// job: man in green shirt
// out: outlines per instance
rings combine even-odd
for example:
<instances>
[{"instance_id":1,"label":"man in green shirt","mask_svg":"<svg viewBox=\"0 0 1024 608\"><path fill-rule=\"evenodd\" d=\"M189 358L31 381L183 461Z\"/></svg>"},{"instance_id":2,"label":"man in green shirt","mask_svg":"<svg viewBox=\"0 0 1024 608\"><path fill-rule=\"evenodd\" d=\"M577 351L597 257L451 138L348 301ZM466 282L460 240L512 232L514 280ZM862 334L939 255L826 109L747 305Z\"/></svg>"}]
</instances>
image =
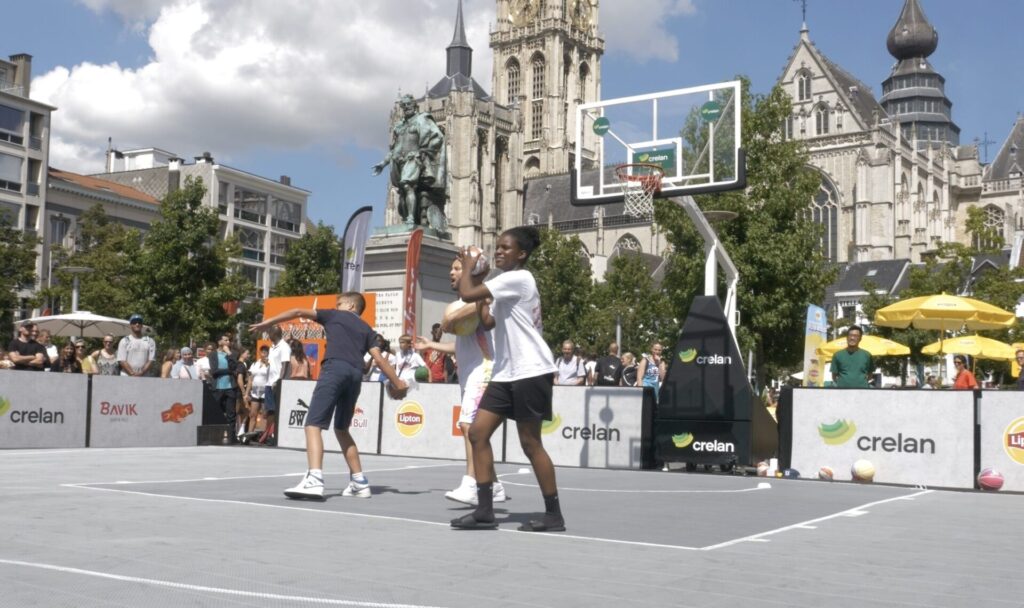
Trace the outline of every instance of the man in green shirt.
<instances>
[{"instance_id":1,"label":"man in green shirt","mask_svg":"<svg viewBox=\"0 0 1024 608\"><path fill-rule=\"evenodd\" d=\"M847 348L836 353L831 361L831 373L835 386L841 388L870 388L869 379L873 372L874 367L871 355L866 351L858 347L863 334L862 330L858 325L853 325L847 331Z\"/></svg>"}]
</instances>

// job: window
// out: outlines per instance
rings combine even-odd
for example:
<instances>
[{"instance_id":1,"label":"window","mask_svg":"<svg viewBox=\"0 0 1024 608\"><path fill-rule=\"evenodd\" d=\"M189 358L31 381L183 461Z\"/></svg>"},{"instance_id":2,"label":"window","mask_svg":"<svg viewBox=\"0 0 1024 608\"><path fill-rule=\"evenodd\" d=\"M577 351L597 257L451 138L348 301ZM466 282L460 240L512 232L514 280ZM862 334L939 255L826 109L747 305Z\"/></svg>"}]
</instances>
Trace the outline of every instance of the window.
<instances>
[{"instance_id":1,"label":"window","mask_svg":"<svg viewBox=\"0 0 1024 608\"><path fill-rule=\"evenodd\" d=\"M262 292L264 284L264 279L263 281L264 273L262 268L246 265L242 265L242 273L256 288L260 292Z\"/></svg>"},{"instance_id":2,"label":"window","mask_svg":"<svg viewBox=\"0 0 1024 608\"><path fill-rule=\"evenodd\" d=\"M793 116L789 116L783 120L782 131L783 139L788 140L793 138Z\"/></svg>"},{"instance_id":3,"label":"window","mask_svg":"<svg viewBox=\"0 0 1024 608\"><path fill-rule=\"evenodd\" d=\"M290 239L282 235L271 234L271 246L270 250L271 256L271 263L280 265L284 265L286 256L291 244L294 239Z\"/></svg>"},{"instance_id":4,"label":"window","mask_svg":"<svg viewBox=\"0 0 1024 608\"><path fill-rule=\"evenodd\" d=\"M543 98L545 86L545 74L546 64L543 56L537 53L532 60L532 84L531 99L538 99Z\"/></svg>"},{"instance_id":5,"label":"window","mask_svg":"<svg viewBox=\"0 0 1024 608\"><path fill-rule=\"evenodd\" d=\"M272 201L272 212L273 216L272 223L273 227L289 231L298 234L300 231L300 225L302 220L301 213L301 205L297 203L282 200L275 198Z\"/></svg>"},{"instance_id":6,"label":"window","mask_svg":"<svg viewBox=\"0 0 1024 608\"><path fill-rule=\"evenodd\" d=\"M269 289L273 290L276 286L280 279L282 272L280 271L271 269L269 272Z\"/></svg>"},{"instance_id":7,"label":"window","mask_svg":"<svg viewBox=\"0 0 1024 608\"><path fill-rule=\"evenodd\" d=\"M586 100L587 81L590 73L589 66L585 63L580 65L577 98L581 100Z\"/></svg>"},{"instance_id":8,"label":"window","mask_svg":"<svg viewBox=\"0 0 1024 608\"><path fill-rule=\"evenodd\" d=\"M1005 214L1001 209L994 205L987 205L984 209L984 222L985 232L994 235L1002 235L1004 230L1005 220ZM973 235L973 243L976 248L983 249L993 248L997 244L993 239L982 238L983 235Z\"/></svg>"},{"instance_id":9,"label":"window","mask_svg":"<svg viewBox=\"0 0 1024 608\"><path fill-rule=\"evenodd\" d=\"M70 224L69 219L60 216L50 217L50 223L49 242L51 246L63 246L69 230Z\"/></svg>"},{"instance_id":10,"label":"window","mask_svg":"<svg viewBox=\"0 0 1024 608\"><path fill-rule=\"evenodd\" d=\"M0 190L7 190L17 192L21 192L22 184L22 176L21 178L23 159L10 155L0 153Z\"/></svg>"},{"instance_id":11,"label":"window","mask_svg":"<svg viewBox=\"0 0 1024 608\"><path fill-rule=\"evenodd\" d=\"M3 105L0 105L0 141L5 141L22 146L24 142L23 131L23 127L25 119L25 112L21 110Z\"/></svg>"},{"instance_id":12,"label":"window","mask_svg":"<svg viewBox=\"0 0 1024 608\"><path fill-rule=\"evenodd\" d=\"M811 74L805 70L798 73L796 81L797 85L797 97L798 101L806 101L811 99Z\"/></svg>"},{"instance_id":13,"label":"window","mask_svg":"<svg viewBox=\"0 0 1024 608\"><path fill-rule=\"evenodd\" d=\"M637 238L631 234L627 233L618 239L612 251L618 251L641 252L642 250L641 244Z\"/></svg>"},{"instance_id":14,"label":"window","mask_svg":"<svg viewBox=\"0 0 1024 608\"><path fill-rule=\"evenodd\" d=\"M543 101L538 100L531 103L531 124L530 139L535 140L540 139L543 133Z\"/></svg>"},{"instance_id":15,"label":"window","mask_svg":"<svg viewBox=\"0 0 1024 608\"><path fill-rule=\"evenodd\" d=\"M814 196L810 208L810 217L812 221L822 226L821 240L820 242L823 254L831 261L838 261L838 229L839 197L835 187L829 179L823 175L821 181L818 193Z\"/></svg>"},{"instance_id":16,"label":"window","mask_svg":"<svg viewBox=\"0 0 1024 608\"><path fill-rule=\"evenodd\" d=\"M264 232L245 227L235 226L235 234L238 238L242 247L242 258L257 261L264 261L265 257L264 248Z\"/></svg>"},{"instance_id":17,"label":"window","mask_svg":"<svg viewBox=\"0 0 1024 608\"><path fill-rule=\"evenodd\" d=\"M218 209L220 214L225 215L227 214L228 195L228 190L229 186L227 182L223 181L218 181Z\"/></svg>"},{"instance_id":18,"label":"window","mask_svg":"<svg viewBox=\"0 0 1024 608\"><path fill-rule=\"evenodd\" d=\"M234 217L262 224L266 224L267 204L268 196L263 193L259 193L247 190L236 186L234 189Z\"/></svg>"},{"instance_id":19,"label":"window","mask_svg":"<svg viewBox=\"0 0 1024 608\"><path fill-rule=\"evenodd\" d=\"M515 103L520 94L520 66L517 60L513 58L506 65L507 87L507 104L511 105Z\"/></svg>"},{"instance_id":20,"label":"window","mask_svg":"<svg viewBox=\"0 0 1024 608\"><path fill-rule=\"evenodd\" d=\"M818 106L815 112L816 135L827 135L829 132L829 127L830 113L828 107L823 104Z\"/></svg>"}]
</instances>

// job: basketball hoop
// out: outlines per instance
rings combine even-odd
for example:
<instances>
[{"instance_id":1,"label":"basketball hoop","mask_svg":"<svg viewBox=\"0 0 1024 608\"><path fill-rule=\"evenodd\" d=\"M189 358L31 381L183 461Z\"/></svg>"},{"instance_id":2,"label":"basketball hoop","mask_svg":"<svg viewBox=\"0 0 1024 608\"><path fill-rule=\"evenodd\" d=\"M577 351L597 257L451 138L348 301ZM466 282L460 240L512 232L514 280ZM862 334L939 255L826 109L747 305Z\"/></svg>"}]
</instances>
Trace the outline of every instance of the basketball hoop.
<instances>
[{"instance_id":1,"label":"basketball hoop","mask_svg":"<svg viewBox=\"0 0 1024 608\"><path fill-rule=\"evenodd\" d=\"M624 204L624 213L634 217L653 217L653 203L654 195L661 190L661 185L664 174L664 169L658 165L642 163L616 165L615 170L616 177L623 188Z\"/></svg>"}]
</instances>

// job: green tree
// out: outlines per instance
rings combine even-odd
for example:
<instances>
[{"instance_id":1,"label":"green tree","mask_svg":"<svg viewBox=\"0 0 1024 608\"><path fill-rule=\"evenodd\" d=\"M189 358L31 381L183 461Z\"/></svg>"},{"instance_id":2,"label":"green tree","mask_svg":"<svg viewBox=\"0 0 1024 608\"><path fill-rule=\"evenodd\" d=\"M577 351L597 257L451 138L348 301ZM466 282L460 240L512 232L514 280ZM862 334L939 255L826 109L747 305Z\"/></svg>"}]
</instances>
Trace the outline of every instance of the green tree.
<instances>
[{"instance_id":1,"label":"green tree","mask_svg":"<svg viewBox=\"0 0 1024 608\"><path fill-rule=\"evenodd\" d=\"M70 312L73 277L60 269L67 266L92 268L92 273L80 275L79 309L91 311L96 314L126 319L135 310L135 297L132 287L136 263L140 253L142 238L139 231L111 220L100 203L85 212L79 220L80 232L75 250L53 248L51 255L55 259L54 286L41 292L44 297L63 302L61 308Z\"/></svg>"},{"instance_id":2,"label":"green tree","mask_svg":"<svg viewBox=\"0 0 1024 608\"><path fill-rule=\"evenodd\" d=\"M14 312L19 304L19 291L30 289L34 286L36 279L36 253L35 249L38 244L37 238L12 226L6 213L0 213L0 286L0 327L9 337L13 328Z\"/></svg>"},{"instance_id":3,"label":"green tree","mask_svg":"<svg viewBox=\"0 0 1024 608\"><path fill-rule=\"evenodd\" d=\"M225 312L224 303L241 300L254 291L254 285L240 273L231 259L240 257L241 249L236 238L218 239L219 220L216 210L202 205L205 189L201 179L187 179L182 188L167 195L161 205L161 216L151 227L145 238L131 283L137 307L164 342L169 345L187 344L191 339L204 340L216 333L233 330L237 318Z\"/></svg>"},{"instance_id":4,"label":"green tree","mask_svg":"<svg viewBox=\"0 0 1024 608\"><path fill-rule=\"evenodd\" d=\"M555 231L545 229L541 232L541 244L531 255L528 266L535 278L541 296L543 320L543 336L549 346L554 347L567 339L582 342L581 337L589 334L590 318L590 303L593 284L590 267L582 243L577 236L566 237Z\"/></svg>"},{"instance_id":5,"label":"green tree","mask_svg":"<svg viewBox=\"0 0 1024 608\"><path fill-rule=\"evenodd\" d=\"M595 336L594 352L603 355L607 346L615 339L616 320L621 323L621 337L620 352L632 352L638 356L654 342L660 341L672 347L678 337L679 329L678 321L673 315L674 308L667 295L653 280L648 265L641 256L630 252L625 252L613 258L602 282L595 285L590 326Z\"/></svg>"},{"instance_id":6,"label":"green tree","mask_svg":"<svg viewBox=\"0 0 1024 608\"><path fill-rule=\"evenodd\" d=\"M778 85L766 95L751 95L748 80L741 77L743 95L740 104L743 118L741 136L747 163L747 189L694 197L700 209L735 211L737 218L716 226L717 235L739 270L738 309L742 315L738 334L741 350L754 349L760 364L759 377L779 374L798 365L803 353L803 335L807 304L822 302L825 288L837 275L820 250L820 227L809 217L808 206L819 185L821 177L808 166L808 155L802 142L782 138L781 125L791 113L791 99ZM684 319L694 296L703 288L704 256L702 240L680 207L664 200L656 200L655 219L665 231L672 246L665 285L677 307L674 315ZM695 114L681 133L694 150L702 149L703 132Z\"/></svg>"},{"instance_id":7,"label":"green tree","mask_svg":"<svg viewBox=\"0 0 1024 608\"><path fill-rule=\"evenodd\" d=\"M285 256L285 270L272 292L276 296L336 294L340 287L340 265L341 245L333 227L320 222L315 229L291 244Z\"/></svg>"}]
</instances>

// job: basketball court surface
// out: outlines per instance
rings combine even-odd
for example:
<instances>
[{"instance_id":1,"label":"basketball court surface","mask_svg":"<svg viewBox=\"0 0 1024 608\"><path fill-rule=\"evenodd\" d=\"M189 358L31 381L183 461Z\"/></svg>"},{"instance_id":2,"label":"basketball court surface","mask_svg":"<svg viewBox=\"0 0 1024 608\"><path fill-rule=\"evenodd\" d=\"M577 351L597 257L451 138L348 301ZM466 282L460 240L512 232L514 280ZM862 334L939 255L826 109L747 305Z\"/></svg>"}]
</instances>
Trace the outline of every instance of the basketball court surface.
<instances>
[{"instance_id":1,"label":"basketball court surface","mask_svg":"<svg viewBox=\"0 0 1024 608\"><path fill-rule=\"evenodd\" d=\"M443 498L459 482L464 465L459 461L363 456L374 495L370 500L339 496L347 480L340 454L329 453L324 464L329 497L321 502L291 501L281 491L297 482L305 470L305 454L293 450L234 447L181 448L0 451L2 531L0 546L0 606L353 606L357 607L602 606L1021 606L1024 591L1017 558L1024 543L1024 496L701 473L557 469L567 532L547 534L517 532L518 525L544 509L531 470L503 464L497 470L512 500L497 504L499 531L454 531L447 522L471 509Z\"/></svg>"}]
</instances>

